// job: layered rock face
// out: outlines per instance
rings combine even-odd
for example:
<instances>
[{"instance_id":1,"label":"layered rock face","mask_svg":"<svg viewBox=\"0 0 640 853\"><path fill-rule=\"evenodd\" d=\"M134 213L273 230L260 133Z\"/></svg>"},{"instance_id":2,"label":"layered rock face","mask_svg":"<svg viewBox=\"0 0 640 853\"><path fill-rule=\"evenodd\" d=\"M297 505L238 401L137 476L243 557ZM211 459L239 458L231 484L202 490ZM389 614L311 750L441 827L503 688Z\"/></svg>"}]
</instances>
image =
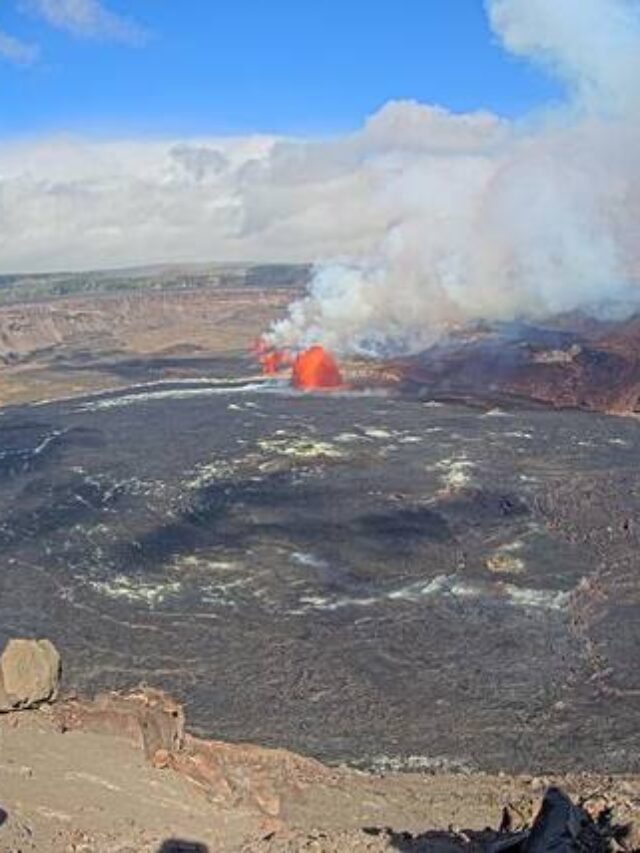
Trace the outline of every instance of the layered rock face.
<instances>
[{"instance_id":1,"label":"layered rock face","mask_svg":"<svg viewBox=\"0 0 640 853\"><path fill-rule=\"evenodd\" d=\"M146 757L151 761L156 761L156 754L169 755L180 751L184 745L185 733L185 718L182 706L160 691L146 688L123 695L117 694L102 694L91 700L69 700L60 704L54 712L63 730L82 729L100 734L122 737L144 751Z\"/></svg>"},{"instance_id":2,"label":"layered rock face","mask_svg":"<svg viewBox=\"0 0 640 853\"><path fill-rule=\"evenodd\" d=\"M13 305L0 308L0 360L9 365L57 347L81 347L91 350L124 350L149 352L167 349L177 345L189 345L209 350L219 349L227 342L233 330L253 317L256 335L279 308L283 307L291 297L291 289L274 289L267 292L246 288L209 290L126 293L114 296L88 296L61 299L39 303ZM243 344L248 348L253 338L242 335ZM221 323L227 331L220 336Z\"/></svg>"},{"instance_id":3,"label":"layered rock face","mask_svg":"<svg viewBox=\"0 0 640 853\"><path fill-rule=\"evenodd\" d=\"M517 330L501 330L472 334L436 347L418 356L395 361L390 365L404 388L442 399L462 398L479 402L506 399L535 402L561 408L581 408L586 410L624 414L640 411L640 317L623 324L593 324L587 328L576 327L550 328L523 327Z\"/></svg>"},{"instance_id":4,"label":"layered rock face","mask_svg":"<svg viewBox=\"0 0 640 853\"><path fill-rule=\"evenodd\" d=\"M276 286L262 289L256 285L192 290L155 290L151 287L135 292L85 295L38 302L0 306L0 406L79 396L139 382L214 376L221 378L254 371L255 367L249 355L251 345L276 317L283 313L296 289Z\"/></svg>"},{"instance_id":5,"label":"layered rock face","mask_svg":"<svg viewBox=\"0 0 640 853\"><path fill-rule=\"evenodd\" d=\"M268 817L279 817L283 798L313 782L331 782L333 771L314 760L300 756L286 750L269 749L247 744L230 744L218 741L200 739L185 733L185 716L181 705L161 691L145 688L124 694L110 693L101 695L92 700L69 700L56 705L53 712L61 731L75 730L123 738L142 751L155 768L173 770L194 784L217 802L230 807L247 806Z\"/></svg>"}]
</instances>

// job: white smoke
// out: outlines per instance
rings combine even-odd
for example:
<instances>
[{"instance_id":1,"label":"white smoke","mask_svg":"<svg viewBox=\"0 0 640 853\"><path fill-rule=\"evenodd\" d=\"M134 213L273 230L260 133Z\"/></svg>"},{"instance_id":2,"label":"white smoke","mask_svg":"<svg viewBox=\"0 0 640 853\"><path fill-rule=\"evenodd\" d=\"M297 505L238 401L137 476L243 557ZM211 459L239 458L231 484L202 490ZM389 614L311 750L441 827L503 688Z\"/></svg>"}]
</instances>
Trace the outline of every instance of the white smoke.
<instances>
[{"instance_id":1,"label":"white smoke","mask_svg":"<svg viewBox=\"0 0 640 853\"><path fill-rule=\"evenodd\" d=\"M509 50L546 65L566 82L570 96L564 108L514 124L486 114L460 116L412 103L391 103L369 121L361 133L337 143L276 149L262 165L254 193L283 183L283 173L309 190L309 174L334 184L335 192L327 211L327 230L339 222L350 242L360 233L360 251L346 251L343 262L319 265L307 297L293 305L289 317L275 326L268 338L276 346L302 347L317 341L339 352L413 351L429 344L451 326L479 319L533 318L568 310L631 312L637 303L640 262L640 12L636 0L488 0L487 9L493 28ZM310 216L319 211L312 203Z\"/></svg>"}]
</instances>

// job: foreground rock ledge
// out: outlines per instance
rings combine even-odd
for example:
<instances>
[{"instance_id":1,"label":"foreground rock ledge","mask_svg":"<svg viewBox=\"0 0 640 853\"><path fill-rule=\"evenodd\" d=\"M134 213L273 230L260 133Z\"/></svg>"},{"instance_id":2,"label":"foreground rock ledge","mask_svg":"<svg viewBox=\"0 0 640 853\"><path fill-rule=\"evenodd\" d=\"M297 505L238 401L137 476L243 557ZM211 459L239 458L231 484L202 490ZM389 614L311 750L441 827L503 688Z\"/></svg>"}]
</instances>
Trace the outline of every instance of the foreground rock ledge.
<instances>
[{"instance_id":1,"label":"foreground rock ledge","mask_svg":"<svg viewBox=\"0 0 640 853\"><path fill-rule=\"evenodd\" d=\"M43 705L57 695L61 660L48 641L11 641L0 659L4 696L14 710L38 705L38 712L13 712L0 717L0 850L75 851L164 851L284 851L313 850L322 853L405 850L414 852L541 853L548 850L601 853L638 849L638 838L622 824L635 823L640 815L640 777L609 779L586 776L542 779L476 776L389 774L381 776L334 768L284 750L200 740L186 733L183 707L161 691L143 687L127 694L107 693L90 700L74 698ZM490 825L495 829L463 830L456 827ZM552 785L565 787L573 800Z\"/></svg>"},{"instance_id":2,"label":"foreground rock ledge","mask_svg":"<svg viewBox=\"0 0 640 853\"><path fill-rule=\"evenodd\" d=\"M178 704L158 691L143 689L126 695L106 694L93 701L76 699L0 717L0 809L7 817L0 829L0 850L33 850L57 853L76 851L135 853L166 851L279 851L315 850L324 853L397 850L436 853L516 851L530 853L548 848L518 847L529 835L546 790L560 784L575 802L584 800L584 807L574 811L570 802L554 793L555 811L569 830L568 845L557 850L607 851L637 849L637 840L630 835L620 847L613 832L620 824L638 820L640 808L640 779L585 776L554 778L397 774L376 775L330 767L283 750L199 740L184 733ZM593 832L596 819L611 806L615 816L603 823L604 839ZM201 846L163 846L170 839L187 839Z\"/></svg>"},{"instance_id":3,"label":"foreground rock ledge","mask_svg":"<svg viewBox=\"0 0 640 853\"><path fill-rule=\"evenodd\" d=\"M283 797L314 783L330 783L336 773L317 761L283 750L262 748L254 745L232 744L211 740L202 740L185 733L185 719L182 707L164 692L147 687L127 694L112 693L99 695L93 700L70 700L58 703L51 711L60 731L80 731L115 736L126 740L143 752L147 760L157 769L171 769L198 787L208 799L226 807L247 806L268 817L277 818L281 814Z\"/></svg>"}]
</instances>

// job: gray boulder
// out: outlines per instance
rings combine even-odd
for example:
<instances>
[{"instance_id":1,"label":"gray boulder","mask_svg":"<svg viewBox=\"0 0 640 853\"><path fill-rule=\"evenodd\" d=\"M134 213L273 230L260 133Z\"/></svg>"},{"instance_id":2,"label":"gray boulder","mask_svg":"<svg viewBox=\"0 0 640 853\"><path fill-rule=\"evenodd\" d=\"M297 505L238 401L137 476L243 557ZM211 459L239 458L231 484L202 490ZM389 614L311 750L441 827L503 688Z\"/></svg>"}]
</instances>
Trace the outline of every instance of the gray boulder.
<instances>
[{"instance_id":1,"label":"gray boulder","mask_svg":"<svg viewBox=\"0 0 640 853\"><path fill-rule=\"evenodd\" d=\"M0 713L29 708L56 698L58 690L61 668L60 656L50 640L12 639L8 643L0 657Z\"/></svg>"}]
</instances>

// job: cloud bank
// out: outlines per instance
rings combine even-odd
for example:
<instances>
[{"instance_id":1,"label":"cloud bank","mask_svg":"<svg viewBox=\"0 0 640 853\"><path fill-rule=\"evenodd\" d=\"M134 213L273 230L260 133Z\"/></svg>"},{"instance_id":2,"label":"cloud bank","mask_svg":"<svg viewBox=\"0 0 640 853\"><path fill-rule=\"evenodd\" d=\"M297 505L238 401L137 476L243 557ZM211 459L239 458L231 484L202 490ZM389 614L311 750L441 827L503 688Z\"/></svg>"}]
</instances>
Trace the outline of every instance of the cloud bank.
<instances>
[{"instance_id":1,"label":"cloud bank","mask_svg":"<svg viewBox=\"0 0 640 853\"><path fill-rule=\"evenodd\" d=\"M299 347L317 341L340 351L405 351L423 348L453 325L477 319L507 319L575 309L624 312L635 307L640 259L640 121L636 83L640 80L640 19L636 0L488 0L487 11L495 32L510 52L549 67L564 80L569 94L566 106L514 123L484 111L460 116L437 107L408 101L389 103L354 133L327 141L266 138L96 142L69 137L0 145L0 262L4 271L90 268L165 261L211 260L312 260L318 264L310 292L270 334L275 345Z\"/></svg>"}]
</instances>

